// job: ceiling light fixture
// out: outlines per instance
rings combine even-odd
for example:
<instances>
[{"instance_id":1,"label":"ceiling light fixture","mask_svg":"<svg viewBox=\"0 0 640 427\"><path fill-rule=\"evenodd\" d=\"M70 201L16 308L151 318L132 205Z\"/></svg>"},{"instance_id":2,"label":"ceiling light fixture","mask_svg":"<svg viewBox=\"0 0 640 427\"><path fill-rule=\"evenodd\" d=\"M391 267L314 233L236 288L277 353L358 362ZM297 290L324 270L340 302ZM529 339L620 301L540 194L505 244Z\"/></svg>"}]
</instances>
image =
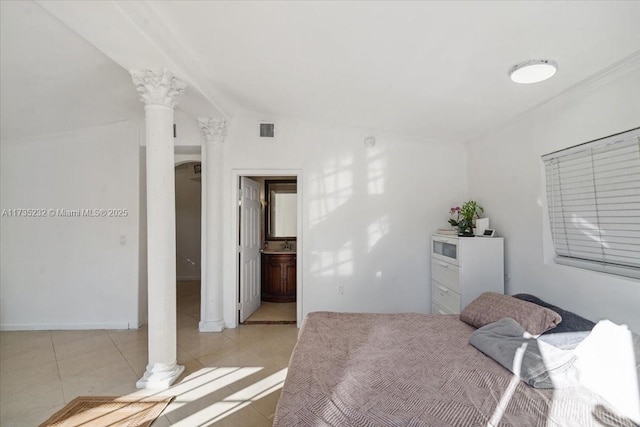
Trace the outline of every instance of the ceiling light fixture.
<instances>
[{"instance_id":1,"label":"ceiling light fixture","mask_svg":"<svg viewBox=\"0 0 640 427\"><path fill-rule=\"evenodd\" d=\"M527 84L541 82L553 76L556 72L558 67L556 61L545 59L538 59L536 60L531 60L520 63L512 67L509 71L509 75L512 81L522 84Z\"/></svg>"}]
</instances>

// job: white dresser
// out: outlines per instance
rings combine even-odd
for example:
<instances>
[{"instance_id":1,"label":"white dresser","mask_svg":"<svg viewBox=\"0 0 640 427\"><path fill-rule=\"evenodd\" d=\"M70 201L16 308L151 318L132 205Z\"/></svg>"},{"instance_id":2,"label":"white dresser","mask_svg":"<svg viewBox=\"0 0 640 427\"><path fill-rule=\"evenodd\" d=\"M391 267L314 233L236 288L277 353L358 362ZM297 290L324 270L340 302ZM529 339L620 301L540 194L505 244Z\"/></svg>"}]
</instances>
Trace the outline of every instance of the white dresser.
<instances>
[{"instance_id":1,"label":"white dresser","mask_svg":"<svg viewBox=\"0 0 640 427\"><path fill-rule=\"evenodd\" d=\"M434 234L431 239L431 278L432 314L458 314L467 305L481 294L488 291L500 293L504 293L504 239L499 237L462 237Z\"/></svg>"}]
</instances>

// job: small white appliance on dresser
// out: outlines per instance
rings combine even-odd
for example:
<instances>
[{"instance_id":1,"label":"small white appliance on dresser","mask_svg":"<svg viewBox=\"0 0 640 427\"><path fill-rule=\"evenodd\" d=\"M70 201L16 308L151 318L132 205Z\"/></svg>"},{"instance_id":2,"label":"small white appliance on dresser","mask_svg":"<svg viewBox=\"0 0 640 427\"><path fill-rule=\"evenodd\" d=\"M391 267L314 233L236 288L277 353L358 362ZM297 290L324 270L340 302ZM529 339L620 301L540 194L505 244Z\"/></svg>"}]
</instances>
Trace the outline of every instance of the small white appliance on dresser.
<instances>
[{"instance_id":1,"label":"small white appliance on dresser","mask_svg":"<svg viewBox=\"0 0 640 427\"><path fill-rule=\"evenodd\" d=\"M434 234L431 239L431 264L432 314L458 314L467 305L484 292L504 293L504 239L499 237L462 237Z\"/></svg>"}]
</instances>

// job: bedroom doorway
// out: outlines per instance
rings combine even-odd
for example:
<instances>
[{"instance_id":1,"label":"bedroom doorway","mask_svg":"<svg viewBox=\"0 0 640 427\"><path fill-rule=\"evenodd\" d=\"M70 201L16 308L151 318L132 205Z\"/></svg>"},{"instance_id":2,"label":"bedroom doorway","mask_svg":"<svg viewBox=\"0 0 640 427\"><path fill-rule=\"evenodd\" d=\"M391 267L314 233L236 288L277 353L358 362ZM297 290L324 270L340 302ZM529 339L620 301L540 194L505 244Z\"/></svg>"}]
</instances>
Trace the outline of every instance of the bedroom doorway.
<instances>
[{"instance_id":1,"label":"bedroom doorway","mask_svg":"<svg viewBox=\"0 0 640 427\"><path fill-rule=\"evenodd\" d=\"M236 211L237 217L237 243L238 247L237 266L238 324L272 324L297 323L300 317L301 307L299 303L301 294L300 261L298 250L301 246L301 208L299 186L299 175L279 174L269 171L272 174L238 174L237 181L238 207Z\"/></svg>"}]
</instances>

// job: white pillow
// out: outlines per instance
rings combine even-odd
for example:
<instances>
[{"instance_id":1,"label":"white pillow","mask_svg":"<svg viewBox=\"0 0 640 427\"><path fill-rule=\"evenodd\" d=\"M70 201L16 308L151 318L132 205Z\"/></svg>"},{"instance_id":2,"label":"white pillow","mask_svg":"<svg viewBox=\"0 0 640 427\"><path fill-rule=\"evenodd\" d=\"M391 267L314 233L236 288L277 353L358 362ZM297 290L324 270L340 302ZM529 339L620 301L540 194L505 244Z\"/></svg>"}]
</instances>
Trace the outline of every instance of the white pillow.
<instances>
[{"instance_id":1,"label":"white pillow","mask_svg":"<svg viewBox=\"0 0 640 427\"><path fill-rule=\"evenodd\" d=\"M587 337L575 348L574 353L577 358L574 365L579 371L579 382L584 386L608 401L619 414L640 424L640 398L638 384L638 380L632 336L626 325L617 325L607 320L603 320L598 323Z\"/></svg>"}]
</instances>

